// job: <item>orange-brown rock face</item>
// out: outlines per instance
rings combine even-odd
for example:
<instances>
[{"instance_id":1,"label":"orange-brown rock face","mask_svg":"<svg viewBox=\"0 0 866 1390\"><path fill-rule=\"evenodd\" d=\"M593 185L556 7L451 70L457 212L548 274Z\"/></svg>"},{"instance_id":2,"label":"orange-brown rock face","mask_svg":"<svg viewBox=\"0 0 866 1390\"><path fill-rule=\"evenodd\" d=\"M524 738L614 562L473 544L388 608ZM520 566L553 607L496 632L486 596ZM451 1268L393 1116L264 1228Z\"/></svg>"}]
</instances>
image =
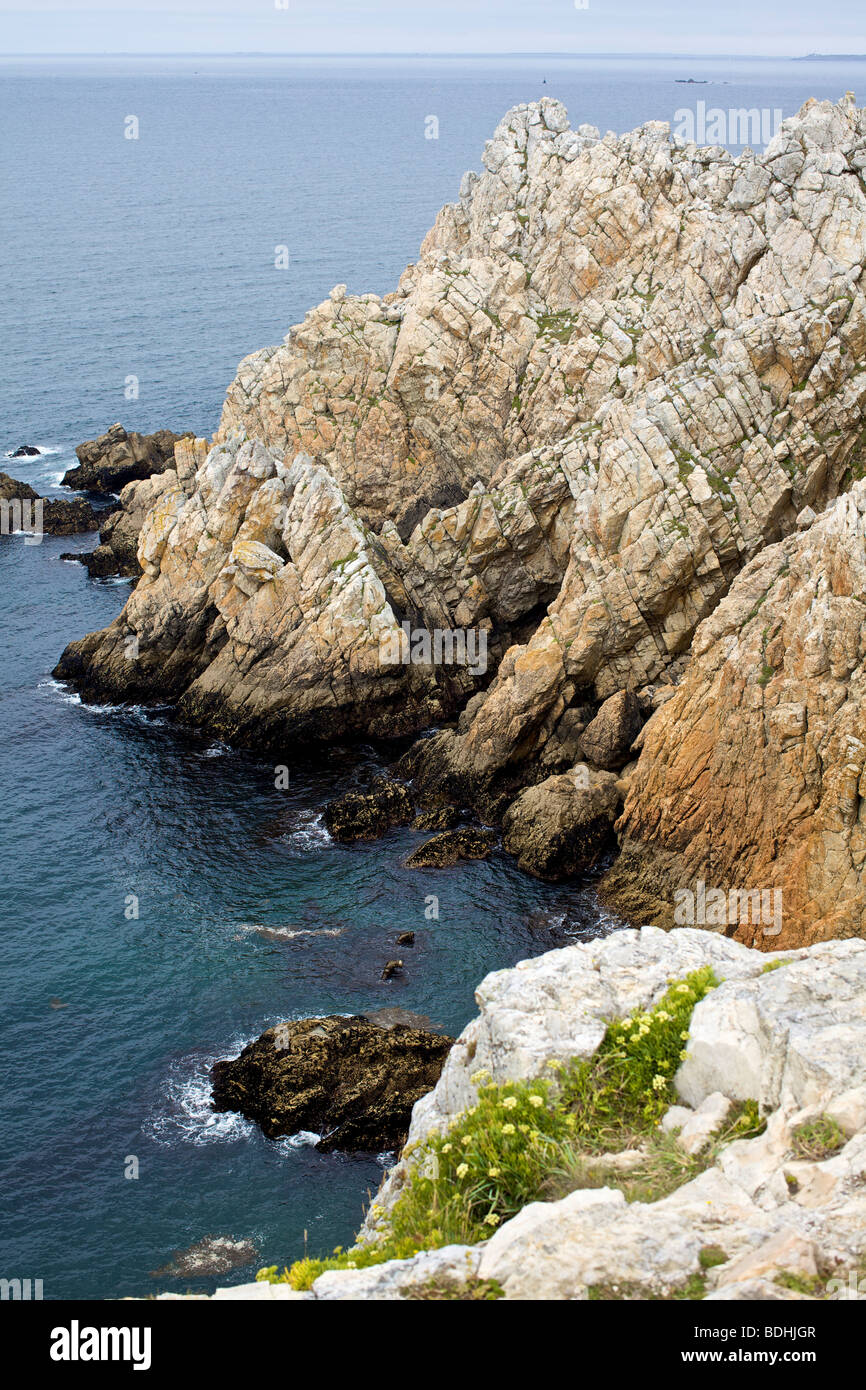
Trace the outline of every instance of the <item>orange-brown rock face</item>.
<instances>
[{"instance_id":1,"label":"orange-brown rock face","mask_svg":"<svg viewBox=\"0 0 866 1390\"><path fill-rule=\"evenodd\" d=\"M767 549L744 569L712 616L697 631L690 665L676 693L645 726L641 753L619 825L624 852L608 879L607 893L634 915L666 925L691 924L709 926L766 950L805 944L833 937L866 936L866 484L860 481L803 531ZM731 889L766 895L749 903Z\"/></svg>"}]
</instances>

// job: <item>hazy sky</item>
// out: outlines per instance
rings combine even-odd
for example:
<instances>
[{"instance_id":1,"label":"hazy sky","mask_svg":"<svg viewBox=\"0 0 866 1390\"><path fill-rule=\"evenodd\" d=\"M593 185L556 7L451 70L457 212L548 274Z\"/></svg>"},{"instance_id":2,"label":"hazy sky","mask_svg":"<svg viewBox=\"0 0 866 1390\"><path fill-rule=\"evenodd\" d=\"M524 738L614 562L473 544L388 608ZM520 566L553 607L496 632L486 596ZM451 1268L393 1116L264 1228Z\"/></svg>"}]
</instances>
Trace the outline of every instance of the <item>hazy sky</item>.
<instances>
[{"instance_id":1,"label":"hazy sky","mask_svg":"<svg viewBox=\"0 0 866 1390\"><path fill-rule=\"evenodd\" d=\"M575 0L181 0L92 0L86 5L65 0L0 0L0 51L7 53L190 52L406 52L703 53L797 55L812 52L866 53L866 0L726 0L721 4L698 0L588 0L588 9L578 9Z\"/></svg>"}]
</instances>

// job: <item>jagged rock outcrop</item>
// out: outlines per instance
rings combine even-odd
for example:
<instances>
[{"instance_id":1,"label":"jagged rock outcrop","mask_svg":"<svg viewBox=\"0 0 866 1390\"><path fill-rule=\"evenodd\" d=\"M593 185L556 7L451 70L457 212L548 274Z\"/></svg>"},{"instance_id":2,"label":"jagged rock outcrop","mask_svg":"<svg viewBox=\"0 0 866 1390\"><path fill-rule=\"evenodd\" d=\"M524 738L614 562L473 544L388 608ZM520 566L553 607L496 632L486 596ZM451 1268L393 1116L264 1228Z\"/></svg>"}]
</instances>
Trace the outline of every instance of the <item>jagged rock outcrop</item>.
<instances>
[{"instance_id":1,"label":"jagged rock outcrop","mask_svg":"<svg viewBox=\"0 0 866 1390\"><path fill-rule=\"evenodd\" d=\"M128 433L120 423L115 423L104 434L93 440L86 441L77 447L78 466L67 471L63 478L63 485L78 489L114 494L119 493L126 484L160 473L173 466L175 445L179 439L189 437L189 432L182 436L164 428L148 436L135 432Z\"/></svg>"},{"instance_id":2,"label":"jagged rock outcrop","mask_svg":"<svg viewBox=\"0 0 866 1390\"><path fill-rule=\"evenodd\" d=\"M100 528L99 543L95 550L64 557L76 559L86 567L92 577L138 577L142 572L137 557L138 540L145 520L159 497L171 486L175 473L170 470L157 473L149 478L128 483L120 490L119 505L111 511Z\"/></svg>"},{"instance_id":3,"label":"jagged rock outcrop","mask_svg":"<svg viewBox=\"0 0 866 1390\"><path fill-rule=\"evenodd\" d=\"M643 728L641 755L630 781L621 823L622 852L603 890L629 917L671 925L698 920L697 881L703 881L704 925L768 949L866 933L866 482L858 482L816 519L803 518L804 530L765 550L741 572L725 599L696 632L691 663L674 695ZM712 891L723 916L710 913ZM771 895L779 913L762 911ZM744 894L755 893L755 910Z\"/></svg>"},{"instance_id":4,"label":"jagged rock outcrop","mask_svg":"<svg viewBox=\"0 0 866 1390\"><path fill-rule=\"evenodd\" d=\"M235 1059L217 1062L211 1070L214 1110L236 1110L258 1123L269 1139L305 1131L321 1135L316 1146L321 1150L388 1150L404 1143L413 1104L435 1084L453 1039L399 1024L384 1028L364 1017L333 1016L288 1022L268 1030Z\"/></svg>"},{"instance_id":5,"label":"jagged rock outcrop","mask_svg":"<svg viewBox=\"0 0 866 1390\"><path fill-rule=\"evenodd\" d=\"M485 150L483 174L464 178L458 204L444 208L394 295L348 297L342 285L278 346L246 358L227 396L215 447L188 483L165 490L142 529L139 558L145 573L119 624L70 647L57 671L97 696L178 699L183 716L237 741L265 744L292 737L403 736L462 711L458 728L444 728L413 751L409 768L425 801L473 804L487 820L499 820L522 787L566 771L587 755L579 743L602 701L666 681L745 563L794 529L804 507L819 511L852 479L866 410L866 299L864 295L866 115L848 100L807 104L759 155L675 145L661 122L620 137L570 127L562 104L547 100L509 112ZM403 622L429 632L478 631L489 644L488 667L383 663L381 649ZM130 631L139 638L135 663L123 656Z\"/></svg>"},{"instance_id":6,"label":"jagged rock outcrop","mask_svg":"<svg viewBox=\"0 0 866 1390\"><path fill-rule=\"evenodd\" d=\"M430 629L442 612L416 609L381 542L349 507L329 471L300 454L289 466L259 442L233 439L208 451L205 441L182 441L176 448L178 469L164 474L165 484L139 535L138 560L144 575L114 625L69 646L56 671L97 697L174 699L188 722L207 724L238 742L278 744L293 736L324 740L348 733L375 733L387 738L415 731L464 700L479 679L468 666L393 661L403 636L398 620L408 610ZM137 637L135 660L129 660L129 635Z\"/></svg>"}]
</instances>

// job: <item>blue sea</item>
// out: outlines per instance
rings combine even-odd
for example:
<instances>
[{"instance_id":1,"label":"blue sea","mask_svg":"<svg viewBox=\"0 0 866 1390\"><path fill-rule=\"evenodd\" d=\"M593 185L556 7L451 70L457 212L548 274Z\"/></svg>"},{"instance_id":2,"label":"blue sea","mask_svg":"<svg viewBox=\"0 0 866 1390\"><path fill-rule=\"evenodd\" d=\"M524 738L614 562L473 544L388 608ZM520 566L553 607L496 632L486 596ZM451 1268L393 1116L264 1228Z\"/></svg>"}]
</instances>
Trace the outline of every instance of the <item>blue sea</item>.
<instances>
[{"instance_id":1,"label":"blue sea","mask_svg":"<svg viewBox=\"0 0 866 1390\"><path fill-rule=\"evenodd\" d=\"M242 1118L209 1111L208 1068L280 1019L400 1006L454 1033L474 1014L473 988L487 971L616 925L598 909L591 881L547 887L520 874L506 856L440 873L406 870L402 860L423 835L403 829L372 845L337 847L321 826L324 803L388 765L388 749L338 746L314 763L297 749L289 793L275 790L273 764L178 726L168 710L87 707L49 676L67 641L111 622L128 595L128 582L95 580L60 555L93 539L1 537L0 542L0 807L3 1084L0 1277L42 1278L45 1297L91 1299L248 1281L258 1266L325 1252L351 1239L388 1156L321 1155L304 1139L270 1142ZM807 98L866 92L866 63L711 60L316 60L156 58L0 61L0 126L3 132L0 468L56 496L77 444L119 419L130 429L215 430L225 389L242 355L280 339L338 281L356 293L391 289L508 107L549 94L565 100L572 119L620 132L694 104L780 108L789 116ZM254 1242L256 1258L220 1279L153 1277L176 1253L213 1235ZM403 979L380 982L397 932L416 930ZM1 457L22 443L47 451L32 462ZM439 897L439 920L424 917L428 894ZM278 245L289 247L289 269L274 267ZM439 118L439 140L425 139L430 114ZM139 139L124 136L134 115Z\"/></svg>"}]
</instances>

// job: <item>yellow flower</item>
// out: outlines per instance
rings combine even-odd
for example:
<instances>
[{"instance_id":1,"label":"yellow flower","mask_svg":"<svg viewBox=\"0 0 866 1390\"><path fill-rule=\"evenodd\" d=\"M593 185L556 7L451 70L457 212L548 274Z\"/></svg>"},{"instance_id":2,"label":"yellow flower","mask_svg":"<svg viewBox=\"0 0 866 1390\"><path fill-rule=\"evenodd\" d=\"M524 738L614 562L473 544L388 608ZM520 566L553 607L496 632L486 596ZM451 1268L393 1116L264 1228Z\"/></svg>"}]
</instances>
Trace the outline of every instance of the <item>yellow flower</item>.
<instances>
[{"instance_id":1,"label":"yellow flower","mask_svg":"<svg viewBox=\"0 0 866 1390\"><path fill-rule=\"evenodd\" d=\"M668 1082L667 1078L663 1075L656 1075L653 1079L652 1085L654 1090L658 1091L663 1089L667 1086Z\"/></svg>"},{"instance_id":2,"label":"yellow flower","mask_svg":"<svg viewBox=\"0 0 866 1390\"><path fill-rule=\"evenodd\" d=\"M472 1141L472 1136L468 1135L461 1140L461 1144L465 1147L471 1145Z\"/></svg>"},{"instance_id":3,"label":"yellow flower","mask_svg":"<svg viewBox=\"0 0 866 1390\"><path fill-rule=\"evenodd\" d=\"M488 1170L488 1176L492 1178L497 1178L500 1174L500 1169L495 1167Z\"/></svg>"},{"instance_id":4,"label":"yellow flower","mask_svg":"<svg viewBox=\"0 0 866 1390\"><path fill-rule=\"evenodd\" d=\"M497 1214L490 1212L484 1219L484 1224L487 1224L491 1226L495 1226L499 1224L500 1218Z\"/></svg>"},{"instance_id":5,"label":"yellow flower","mask_svg":"<svg viewBox=\"0 0 866 1390\"><path fill-rule=\"evenodd\" d=\"M681 1040L687 1041L689 1037L689 1030L683 1030L680 1034Z\"/></svg>"},{"instance_id":6,"label":"yellow flower","mask_svg":"<svg viewBox=\"0 0 866 1390\"><path fill-rule=\"evenodd\" d=\"M449 1141L442 1146L442 1152L447 1153L452 1150L452 1146Z\"/></svg>"},{"instance_id":7,"label":"yellow flower","mask_svg":"<svg viewBox=\"0 0 866 1390\"><path fill-rule=\"evenodd\" d=\"M514 1124L507 1123L503 1125L502 1130L503 1134L508 1135L512 1135L516 1132Z\"/></svg>"},{"instance_id":8,"label":"yellow flower","mask_svg":"<svg viewBox=\"0 0 866 1390\"><path fill-rule=\"evenodd\" d=\"M457 1177L463 1179L469 1171L469 1165L465 1163L461 1163L456 1170Z\"/></svg>"},{"instance_id":9,"label":"yellow flower","mask_svg":"<svg viewBox=\"0 0 866 1390\"><path fill-rule=\"evenodd\" d=\"M526 1134L529 1132L529 1125L522 1123L519 1126L521 1133Z\"/></svg>"},{"instance_id":10,"label":"yellow flower","mask_svg":"<svg viewBox=\"0 0 866 1390\"><path fill-rule=\"evenodd\" d=\"M515 1096L506 1096L502 1103L504 1108L511 1110L516 1108L518 1102Z\"/></svg>"},{"instance_id":11,"label":"yellow flower","mask_svg":"<svg viewBox=\"0 0 866 1390\"><path fill-rule=\"evenodd\" d=\"M543 1098L538 1095L534 1094L529 1097L529 1102L532 1107L537 1109L543 1105Z\"/></svg>"}]
</instances>

